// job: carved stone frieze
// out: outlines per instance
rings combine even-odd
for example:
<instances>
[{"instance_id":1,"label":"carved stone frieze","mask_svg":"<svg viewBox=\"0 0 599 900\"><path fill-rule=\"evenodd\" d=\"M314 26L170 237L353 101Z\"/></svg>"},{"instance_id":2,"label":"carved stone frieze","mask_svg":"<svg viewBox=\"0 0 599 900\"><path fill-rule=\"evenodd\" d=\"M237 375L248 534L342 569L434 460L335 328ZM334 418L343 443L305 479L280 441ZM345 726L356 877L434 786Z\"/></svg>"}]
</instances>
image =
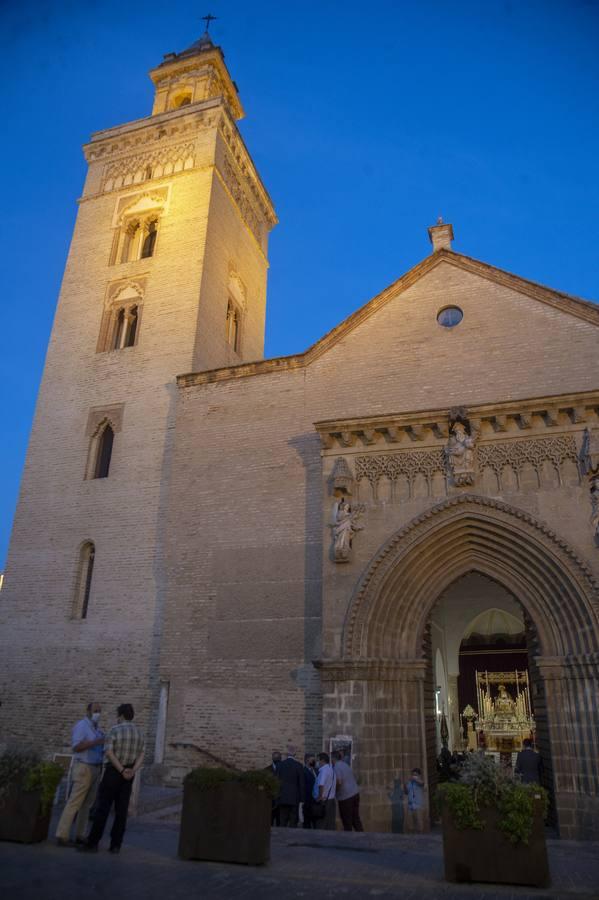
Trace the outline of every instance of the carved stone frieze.
<instances>
[{"instance_id":1,"label":"carved stone frieze","mask_svg":"<svg viewBox=\"0 0 599 900\"><path fill-rule=\"evenodd\" d=\"M157 178L187 169L193 168L195 163L194 152L194 142L189 142L161 147L145 152L123 157L107 165L104 172L102 189L106 192L125 186L142 182L151 178Z\"/></svg>"},{"instance_id":2,"label":"carved stone frieze","mask_svg":"<svg viewBox=\"0 0 599 900\"><path fill-rule=\"evenodd\" d=\"M376 484L381 477L386 476L393 482L403 475L411 482L419 474L424 475L428 480L437 472L445 472L445 465L444 452L442 448L436 448L427 450L405 450L390 454L360 456L356 457L356 480L367 479L372 485Z\"/></svg>"},{"instance_id":3,"label":"carved stone frieze","mask_svg":"<svg viewBox=\"0 0 599 900\"><path fill-rule=\"evenodd\" d=\"M576 464L577 460L576 444L573 435L563 435L544 438L532 438L525 440L519 440L481 444L478 449L479 465L481 469L489 465L499 478L504 467L511 466L519 476L525 464L531 464L538 474L546 460L551 462L559 476L561 467L566 460L570 460Z\"/></svg>"},{"instance_id":4,"label":"carved stone frieze","mask_svg":"<svg viewBox=\"0 0 599 900\"><path fill-rule=\"evenodd\" d=\"M268 222L271 227L277 223L277 219L268 196L262 186L254 169L247 151L240 138L236 127L226 114L222 114L219 124L219 130L240 173L240 177L254 204L259 210L264 221Z\"/></svg>"},{"instance_id":5,"label":"carved stone frieze","mask_svg":"<svg viewBox=\"0 0 599 900\"><path fill-rule=\"evenodd\" d=\"M562 467L567 460L577 466L577 449L573 435L559 435L543 438L536 438L480 443L477 448L477 458L478 470L482 473L487 466L495 473L500 489L507 469L512 469L518 484L524 465L531 464L539 478L545 462L550 462L556 471L559 483L561 483ZM411 487L417 475L424 475L431 493L432 478L437 474L447 475L445 448L440 447L428 449L405 449L392 453L363 455L355 457L355 481L367 480L374 488L382 476L386 476L392 483L404 476Z\"/></svg>"},{"instance_id":6,"label":"carved stone frieze","mask_svg":"<svg viewBox=\"0 0 599 900\"><path fill-rule=\"evenodd\" d=\"M222 175L227 188L234 200L244 221L253 234L257 241L260 243L262 237L260 220L248 195L247 182L245 180L243 185L232 163L226 155L224 158Z\"/></svg>"}]
</instances>

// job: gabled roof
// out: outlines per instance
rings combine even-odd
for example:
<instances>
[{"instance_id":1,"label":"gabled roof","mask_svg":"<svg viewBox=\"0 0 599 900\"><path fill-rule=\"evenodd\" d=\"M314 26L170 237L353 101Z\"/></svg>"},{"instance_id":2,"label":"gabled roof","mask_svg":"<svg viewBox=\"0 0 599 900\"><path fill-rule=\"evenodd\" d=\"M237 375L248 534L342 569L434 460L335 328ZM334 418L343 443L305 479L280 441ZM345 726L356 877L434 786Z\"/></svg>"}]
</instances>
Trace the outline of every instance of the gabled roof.
<instances>
[{"instance_id":1,"label":"gabled roof","mask_svg":"<svg viewBox=\"0 0 599 900\"><path fill-rule=\"evenodd\" d=\"M302 353L280 357L276 357L248 363L178 376L177 383L181 387L304 367L308 365L328 350L397 295L406 290L441 263L446 262L456 267L525 295L599 327L599 305L565 293L554 290L470 257L443 248L434 252L344 320Z\"/></svg>"}]
</instances>

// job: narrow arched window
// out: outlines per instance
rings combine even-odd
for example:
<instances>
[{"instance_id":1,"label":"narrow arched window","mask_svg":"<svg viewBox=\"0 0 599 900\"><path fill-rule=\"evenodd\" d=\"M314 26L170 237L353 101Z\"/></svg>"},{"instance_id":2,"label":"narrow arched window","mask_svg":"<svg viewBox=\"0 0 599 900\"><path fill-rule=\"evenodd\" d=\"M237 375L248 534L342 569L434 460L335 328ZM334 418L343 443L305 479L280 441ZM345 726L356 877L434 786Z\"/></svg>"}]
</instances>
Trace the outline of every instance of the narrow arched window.
<instances>
[{"instance_id":1,"label":"narrow arched window","mask_svg":"<svg viewBox=\"0 0 599 900\"><path fill-rule=\"evenodd\" d=\"M157 234L157 224L156 220L153 220L148 223L145 236L142 247L141 258L148 258L153 256Z\"/></svg>"},{"instance_id":2,"label":"narrow arched window","mask_svg":"<svg viewBox=\"0 0 599 900\"><path fill-rule=\"evenodd\" d=\"M114 437L114 432L109 423L104 428L98 440L95 468L93 478L103 478L108 477L112 452Z\"/></svg>"},{"instance_id":3,"label":"narrow arched window","mask_svg":"<svg viewBox=\"0 0 599 900\"><path fill-rule=\"evenodd\" d=\"M123 336L123 332L125 327L125 312L124 308L120 308L116 316L114 335L112 346L112 349L120 349Z\"/></svg>"},{"instance_id":4,"label":"narrow arched window","mask_svg":"<svg viewBox=\"0 0 599 900\"><path fill-rule=\"evenodd\" d=\"M235 352L239 352L240 336L240 314L233 302L229 301L227 309L226 326L226 338L227 342Z\"/></svg>"},{"instance_id":5,"label":"narrow arched window","mask_svg":"<svg viewBox=\"0 0 599 900\"><path fill-rule=\"evenodd\" d=\"M95 547L93 542L85 542L80 551L75 593L73 605L73 617L78 618L85 619L87 616L91 591L95 554Z\"/></svg>"},{"instance_id":6,"label":"narrow arched window","mask_svg":"<svg viewBox=\"0 0 599 900\"><path fill-rule=\"evenodd\" d=\"M138 306L133 306L129 311L127 318L127 324L125 338L123 344L124 347L132 347L135 343L138 320Z\"/></svg>"},{"instance_id":7,"label":"narrow arched window","mask_svg":"<svg viewBox=\"0 0 599 900\"><path fill-rule=\"evenodd\" d=\"M123 236L123 240L121 254L121 262L126 262L135 258L135 246L136 246L139 229L139 222L133 222L128 225L125 230Z\"/></svg>"}]
</instances>

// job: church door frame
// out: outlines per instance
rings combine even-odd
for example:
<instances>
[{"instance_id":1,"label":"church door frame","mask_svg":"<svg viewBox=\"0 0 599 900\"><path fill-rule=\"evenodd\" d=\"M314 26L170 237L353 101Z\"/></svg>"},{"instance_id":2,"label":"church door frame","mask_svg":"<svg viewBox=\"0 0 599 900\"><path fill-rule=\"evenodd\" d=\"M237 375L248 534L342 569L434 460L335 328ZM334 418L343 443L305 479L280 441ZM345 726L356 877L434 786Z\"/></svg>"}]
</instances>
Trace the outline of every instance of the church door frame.
<instances>
[{"instance_id":1,"label":"church door frame","mask_svg":"<svg viewBox=\"0 0 599 900\"><path fill-rule=\"evenodd\" d=\"M383 545L367 567L354 592L346 618L340 660L322 660L324 737L351 728L359 753L358 764L366 816L370 829L389 830L392 813L389 798L395 779L406 777L415 765L427 770L426 701L427 662L425 650L427 621L438 598L448 586L472 570L498 581L518 599L533 627L537 642L534 663L542 690L535 701L552 762L557 820L563 838L592 837L599 831L599 772L595 769L599 751L599 710L596 699L599 682L599 588L588 565L553 530L526 512L500 501L465 493L437 505L398 531Z\"/></svg>"}]
</instances>

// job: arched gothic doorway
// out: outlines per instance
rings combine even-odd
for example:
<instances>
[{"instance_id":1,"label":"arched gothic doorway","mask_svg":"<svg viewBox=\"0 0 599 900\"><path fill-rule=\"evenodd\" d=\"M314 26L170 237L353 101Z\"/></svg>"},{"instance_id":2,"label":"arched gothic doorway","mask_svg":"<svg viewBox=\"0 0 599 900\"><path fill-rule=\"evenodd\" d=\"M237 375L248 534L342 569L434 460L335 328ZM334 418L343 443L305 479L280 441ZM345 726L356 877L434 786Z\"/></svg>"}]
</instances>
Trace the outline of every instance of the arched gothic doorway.
<instances>
[{"instance_id":1,"label":"arched gothic doorway","mask_svg":"<svg viewBox=\"0 0 599 900\"><path fill-rule=\"evenodd\" d=\"M599 647L598 590L589 570L565 542L527 513L491 499L465 494L436 506L393 535L372 560L356 588L349 607L344 630L342 658L321 661L325 739L349 721L359 752L358 761L367 824L373 830L389 830L391 818L389 792L396 778L406 776L415 764L427 768L432 743L426 716L434 707L426 644L431 612L446 588L470 573L477 572L501 586L519 602L530 624L533 644L529 649L542 690L535 710L541 730L545 729L552 761L556 812L561 835L565 837L592 837L599 828L599 775L596 764L599 753Z\"/></svg>"}]
</instances>

